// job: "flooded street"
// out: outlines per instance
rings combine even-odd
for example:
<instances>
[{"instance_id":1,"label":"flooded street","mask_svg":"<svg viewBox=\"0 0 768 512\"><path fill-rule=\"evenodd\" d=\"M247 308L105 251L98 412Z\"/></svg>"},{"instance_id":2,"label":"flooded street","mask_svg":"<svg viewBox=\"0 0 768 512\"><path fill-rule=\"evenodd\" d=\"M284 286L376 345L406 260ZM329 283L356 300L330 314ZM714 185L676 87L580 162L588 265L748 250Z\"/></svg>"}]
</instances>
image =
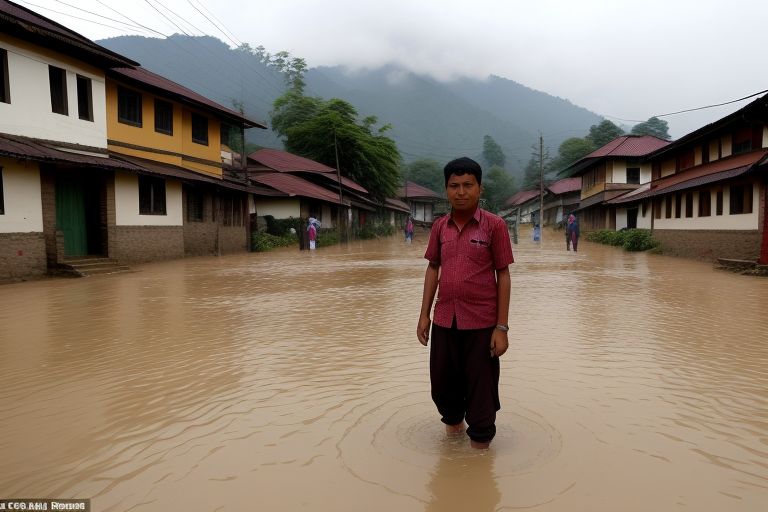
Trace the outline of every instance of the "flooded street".
<instances>
[{"instance_id":1,"label":"flooded street","mask_svg":"<svg viewBox=\"0 0 768 512\"><path fill-rule=\"evenodd\" d=\"M472 451L467 438L446 438L429 393L428 352L415 338L425 266L426 233L418 231L412 246L398 238L320 249L313 254L292 249L217 258L194 258L136 267L132 273L82 279L59 279L0 286L0 497L91 498L92 511L358 511L489 511L522 509L540 511L760 511L768 502L768 280L712 270L712 265L581 242L579 253L565 252L562 234L546 233L543 248L521 235L513 263L510 348L502 361L498 433L489 451Z\"/></svg>"}]
</instances>

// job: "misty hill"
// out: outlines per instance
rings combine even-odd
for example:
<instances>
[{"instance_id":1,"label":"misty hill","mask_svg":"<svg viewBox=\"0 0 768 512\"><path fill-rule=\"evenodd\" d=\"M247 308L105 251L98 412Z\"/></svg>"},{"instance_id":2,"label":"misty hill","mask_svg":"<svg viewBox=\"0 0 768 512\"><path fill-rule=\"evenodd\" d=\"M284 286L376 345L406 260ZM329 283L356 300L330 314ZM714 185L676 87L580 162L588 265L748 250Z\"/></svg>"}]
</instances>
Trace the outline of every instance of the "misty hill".
<instances>
[{"instance_id":1,"label":"misty hill","mask_svg":"<svg viewBox=\"0 0 768 512\"><path fill-rule=\"evenodd\" d=\"M480 157L484 135L491 135L501 146L507 156L507 169L518 175L530 157L531 145L538 142L539 130L545 134L545 142L554 156L561 141L568 137L585 135L591 125L602 121L599 116L560 98L530 89L513 81L494 76L484 80L463 79L448 83L412 73L392 65L377 69L350 72L340 67L312 68L306 75L307 93L325 98L338 97L352 103L362 116L375 115L381 124L392 124L390 136L396 141L406 161L427 157L443 162L460 155ZM125 36L98 41L103 46L138 61L145 67L231 108L241 103L247 116L268 125L273 101L286 90L283 76L251 53L231 49L217 38L175 35L165 39ZM248 141L267 147L282 147L282 143L271 130L247 130Z\"/></svg>"}]
</instances>

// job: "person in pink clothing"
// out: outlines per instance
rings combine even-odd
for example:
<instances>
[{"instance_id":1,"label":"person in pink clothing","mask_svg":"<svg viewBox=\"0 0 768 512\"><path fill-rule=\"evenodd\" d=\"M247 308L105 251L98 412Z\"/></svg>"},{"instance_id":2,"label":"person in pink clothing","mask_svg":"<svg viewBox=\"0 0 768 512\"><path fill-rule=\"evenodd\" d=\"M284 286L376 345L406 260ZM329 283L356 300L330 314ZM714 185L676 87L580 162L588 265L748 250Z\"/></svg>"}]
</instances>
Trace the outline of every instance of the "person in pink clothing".
<instances>
[{"instance_id":1,"label":"person in pink clothing","mask_svg":"<svg viewBox=\"0 0 768 512\"><path fill-rule=\"evenodd\" d=\"M317 229L321 223L317 219L310 217L307 230L308 232L309 242L310 246L310 250L316 250Z\"/></svg>"},{"instance_id":2,"label":"person in pink clothing","mask_svg":"<svg viewBox=\"0 0 768 512\"><path fill-rule=\"evenodd\" d=\"M452 208L450 214L439 218L433 224L425 256L429 263L426 270L417 336L422 345L427 346L431 332L430 367L431 395L448 433L456 433L466 432L475 448L488 448L496 432L495 419L500 406L498 386L500 370L499 358L508 348L508 318L511 286L509 266L514 261L508 229L503 219L479 208L482 174L481 166L465 156L449 162L444 169L447 196ZM434 321L429 317L435 300Z\"/></svg>"}]
</instances>

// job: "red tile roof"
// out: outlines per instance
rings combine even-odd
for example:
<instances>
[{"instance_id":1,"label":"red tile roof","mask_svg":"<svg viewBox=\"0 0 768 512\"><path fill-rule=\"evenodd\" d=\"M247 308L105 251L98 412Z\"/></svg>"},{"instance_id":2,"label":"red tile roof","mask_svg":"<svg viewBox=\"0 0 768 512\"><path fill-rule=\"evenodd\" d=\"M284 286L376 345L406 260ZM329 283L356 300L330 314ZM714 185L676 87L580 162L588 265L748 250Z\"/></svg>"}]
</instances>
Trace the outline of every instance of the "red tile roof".
<instances>
[{"instance_id":1,"label":"red tile roof","mask_svg":"<svg viewBox=\"0 0 768 512\"><path fill-rule=\"evenodd\" d=\"M557 181L553 183L546 188L554 194L557 195L573 192L580 191L582 186L582 180L579 176L574 178L568 178Z\"/></svg>"},{"instance_id":2,"label":"red tile roof","mask_svg":"<svg viewBox=\"0 0 768 512\"><path fill-rule=\"evenodd\" d=\"M525 191L521 191L517 193L505 201L505 206L509 207L514 206L518 206L523 204L540 195L540 190L527 190Z\"/></svg>"},{"instance_id":3,"label":"red tile roof","mask_svg":"<svg viewBox=\"0 0 768 512\"><path fill-rule=\"evenodd\" d=\"M670 144L670 141L665 140L649 135L638 136L626 135L617 138L608 143L582 158L582 160L592 158L597 158L610 156L617 157L640 157L648 154Z\"/></svg>"},{"instance_id":4,"label":"red tile roof","mask_svg":"<svg viewBox=\"0 0 768 512\"><path fill-rule=\"evenodd\" d=\"M398 191L398 197L403 198L428 198L441 199L441 196L437 193L423 186L408 180L405 187L400 187Z\"/></svg>"},{"instance_id":5,"label":"red tile roof","mask_svg":"<svg viewBox=\"0 0 768 512\"><path fill-rule=\"evenodd\" d=\"M310 159L306 158L284 151L269 148L265 148L249 154L248 158L277 171L284 172L309 171L316 171L326 173L336 173L336 169Z\"/></svg>"},{"instance_id":6,"label":"red tile roof","mask_svg":"<svg viewBox=\"0 0 768 512\"><path fill-rule=\"evenodd\" d=\"M290 196L296 196L312 198L336 204L339 204L339 195L292 174L287 173L273 172L274 173L255 174L251 176L252 180L258 183L269 186Z\"/></svg>"},{"instance_id":7,"label":"red tile roof","mask_svg":"<svg viewBox=\"0 0 768 512\"><path fill-rule=\"evenodd\" d=\"M397 199L391 198L385 198L385 207L394 210L399 211L405 213L411 213L410 207L405 203Z\"/></svg>"},{"instance_id":8,"label":"red tile roof","mask_svg":"<svg viewBox=\"0 0 768 512\"><path fill-rule=\"evenodd\" d=\"M8 32L25 39L53 39L62 44L74 47L96 58L108 67L118 66L137 66L138 63L103 47L66 27L22 6L6 0L0 0L0 32ZM54 47L53 43L48 45Z\"/></svg>"},{"instance_id":9,"label":"red tile roof","mask_svg":"<svg viewBox=\"0 0 768 512\"><path fill-rule=\"evenodd\" d=\"M223 106L177 83L141 67L133 69L124 67L110 70L108 74L117 79L126 79L158 90L198 107L214 111L220 115L241 122L250 127L267 128L262 124L247 118L240 113Z\"/></svg>"}]
</instances>

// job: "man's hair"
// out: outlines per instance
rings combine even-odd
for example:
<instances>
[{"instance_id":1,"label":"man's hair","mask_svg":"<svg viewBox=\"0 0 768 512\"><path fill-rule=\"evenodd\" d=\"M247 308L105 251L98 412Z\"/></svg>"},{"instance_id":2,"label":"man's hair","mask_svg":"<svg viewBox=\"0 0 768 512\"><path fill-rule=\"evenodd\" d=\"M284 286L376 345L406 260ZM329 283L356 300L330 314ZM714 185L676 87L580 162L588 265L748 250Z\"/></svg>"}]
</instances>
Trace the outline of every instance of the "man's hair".
<instances>
[{"instance_id":1,"label":"man's hair","mask_svg":"<svg viewBox=\"0 0 768 512\"><path fill-rule=\"evenodd\" d=\"M467 157L462 157L453 160L447 163L444 168L444 172L445 186L447 187L449 179L451 175L461 176L465 174L471 174L475 176L478 184L480 185L482 181L482 170L480 165L475 161Z\"/></svg>"}]
</instances>

